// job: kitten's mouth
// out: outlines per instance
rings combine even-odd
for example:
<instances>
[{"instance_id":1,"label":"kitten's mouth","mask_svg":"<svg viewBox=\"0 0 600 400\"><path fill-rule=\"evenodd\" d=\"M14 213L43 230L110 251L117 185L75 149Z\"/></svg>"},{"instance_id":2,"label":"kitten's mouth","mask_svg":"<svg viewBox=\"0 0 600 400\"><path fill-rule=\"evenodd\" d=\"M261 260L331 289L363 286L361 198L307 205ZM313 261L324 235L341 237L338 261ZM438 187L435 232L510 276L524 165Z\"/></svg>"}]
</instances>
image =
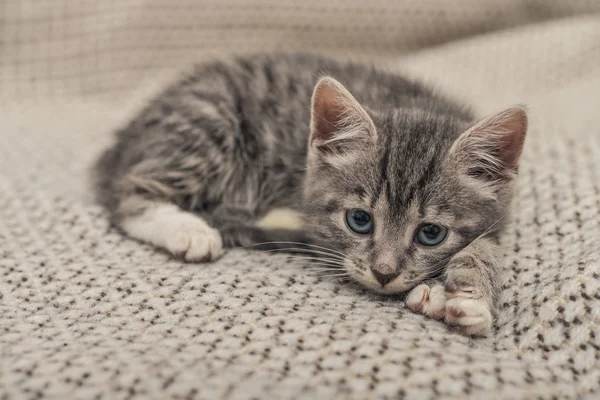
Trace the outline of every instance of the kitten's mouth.
<instances>
[{"instance_id":1,"label":"kitten's mouth","mask_svg":"<svg viewBox=\"0 0 600 400\"><path fill-rule=\"evenodd\" d=\"M370 270L365 275L366 280L369 282L369 286L379 293L384 294L396 294L405 292L412 288L411 286L402 272L384 275L376 270Z\"/></svg>"},{"instance_id":2,"label":"kitten's mouth","mask_svg":"<svg viewBox=\"0 0 600 400\"><path fill-rule=\"evenodd\" d=\"M408 285L403 282L391 282L385 285L380 284L375 287L369 287L378 293L388 295L400 294L409 291L412 287Z\"/></svg>"},{"instance_id":3,"label":"kitten's mouth","mask_svg":"<svg viewBox=\"0 0 600 400\"><path fill-rule=\"evenodd\" d=\"M381 276L381 274L374 273L369 267L363 270L356 267L352 261L348 260L347 261L346 269L351 277L365 287L380 294L389 295L400 294L408 291L415 286L413 280L408 280L402 272L393 276Z\"/></svg>"}]
</instances>

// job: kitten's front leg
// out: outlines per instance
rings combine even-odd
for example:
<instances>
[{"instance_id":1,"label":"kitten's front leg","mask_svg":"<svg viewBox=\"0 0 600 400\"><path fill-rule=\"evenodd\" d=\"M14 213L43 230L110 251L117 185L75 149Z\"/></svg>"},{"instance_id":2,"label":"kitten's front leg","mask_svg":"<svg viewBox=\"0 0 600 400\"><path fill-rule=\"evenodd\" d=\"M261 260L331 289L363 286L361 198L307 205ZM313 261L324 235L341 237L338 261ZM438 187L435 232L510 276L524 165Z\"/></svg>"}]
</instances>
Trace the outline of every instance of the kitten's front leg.
<instances>
[{"instance_id":1,"label":"kitten's front leg","mask_svg":"<svg viewBox=\"0 0 600 400\"><path fill-rule=\"evenodd\" d=\"M491 334L493 319L492 312L497 292L500 261L498 257L499 250L498 245L490 239L481 237L453 257L447 266L445 276L445 287L446 297L445 320L447 324L455 326L467 335L485 336Z\"/></svg>"},{"instance_id":2,"label":"kitten's front leg","mask_svg":"<svg viewBox=\"0 0 600 400\"><path fill-rule=\"evenodd\" d=\"M182 210L174 204L157 201L147 200L136 196L132 196L122 201L115 217L121 229L131 237L157 246L183 258L189 262L205 262L214 260L220 257L223 253L222 239L220 233L197 215Z\"/></svg>"}]
</instances>

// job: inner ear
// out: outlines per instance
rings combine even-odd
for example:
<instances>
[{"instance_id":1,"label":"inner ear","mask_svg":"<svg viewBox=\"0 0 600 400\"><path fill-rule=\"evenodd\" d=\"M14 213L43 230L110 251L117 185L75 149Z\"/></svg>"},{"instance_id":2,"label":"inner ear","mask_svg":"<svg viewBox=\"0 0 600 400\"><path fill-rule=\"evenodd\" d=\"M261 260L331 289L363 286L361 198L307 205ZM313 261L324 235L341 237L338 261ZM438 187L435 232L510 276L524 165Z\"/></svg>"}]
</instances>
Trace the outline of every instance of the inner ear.
<instances>
[{"instance_id":1,"label":"inner ear","mask_svg":"<svg viewBox=\"0 0 600 400\"><path fill-rule=\"evenodd\" d=\"M375 127L373 121L366 111L342 84L330 77L326 77L319 80L315 87L312 99L310 144L322 150L331 151L342 150L353 144L365 143L373 140L375 136Z\"/></svg>"},{"instance_id":2,"label":"inner ear","mask_svg":"<svg viewBox=\"0 0 600 400\"><path fill-rule=\"evenodd\" d=\"M348 106L344 104L343 99L339 99L336 93L331 91L331 87L327 85L322 84L316 86L313 101L313 120L312 139L323 142L327 141L343 129L343 121L351 111Z\"/></svg>"},{"instance_id":3,"label":"inner ear","mask_svg":"<svg viewBox=\"0 0 600 400\"><path fill-rule=\"evenodd\" d=\"M494 181L511 179L517 171L527 129L527 115L524 107L518 106L509 108L503 111L490 116L475 125L460 136L453 145L450 152L466 170L468 175L474 178L490 181Z\"/></svg>"}]
</instances>

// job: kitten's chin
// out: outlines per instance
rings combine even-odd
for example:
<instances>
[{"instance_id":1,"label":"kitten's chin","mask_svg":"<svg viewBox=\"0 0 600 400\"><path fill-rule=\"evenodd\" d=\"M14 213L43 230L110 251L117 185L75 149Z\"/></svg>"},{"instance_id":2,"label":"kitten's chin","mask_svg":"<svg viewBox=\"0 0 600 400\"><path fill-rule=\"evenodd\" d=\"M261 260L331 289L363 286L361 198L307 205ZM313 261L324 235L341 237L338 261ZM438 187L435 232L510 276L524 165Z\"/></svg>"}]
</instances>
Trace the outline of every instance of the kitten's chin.
<instances>
[{"instance_id":1,"label":"kitten's chin","mask_svg":"<svg viewBox=\"0 0 600 400\"><path fill-rule=\"evenodd\" d=\"M396 282L400 277L382 287L378 282L372 282L369 286L365 285L370 289L380 294L389 295L398 294L407 292L411 289L413 285L408 285L402 281Z\"/></svg>"}]
</instances>

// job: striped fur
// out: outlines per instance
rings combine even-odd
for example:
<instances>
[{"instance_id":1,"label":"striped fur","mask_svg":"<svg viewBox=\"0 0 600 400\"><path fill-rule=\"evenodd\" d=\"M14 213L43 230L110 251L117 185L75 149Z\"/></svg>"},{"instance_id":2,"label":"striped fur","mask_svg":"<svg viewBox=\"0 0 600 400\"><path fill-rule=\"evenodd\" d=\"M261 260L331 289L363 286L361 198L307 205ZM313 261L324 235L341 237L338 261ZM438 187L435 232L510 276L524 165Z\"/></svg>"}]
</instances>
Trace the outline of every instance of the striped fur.
<instances>
[{"instance_id":1,"label":"striped fur","mask_svg":"<svg viewBox=\"0 0 600 400\"><path fill-rule=\"evenodd\" d=\"M282 54L253 56L203 64L153 100L136 118L118 132L117 144L105 152L94 168L98 201L107 208L115 224L133 236L176 252L190 261L215 259L220 253L201 241L209 226L211 247L220 240L225 247L258 245L262 249L290 246L271 242L299 241L325 247L345 256L338 266L363 285L384 293L403 292L439 275L461 285L477 284L481 296L492 304L498 267L494 252L496 238L504 224L526 126L526 117L522 108L512 108L476 124L471 113L464 107L402 77L352 63L343 63L307 55ZM140 224L158 204L177 204L185 234L176 251L147 235L160 235L161 226ZM436 248L424 248L414 243L415 230L423 221L446 225L450 233L445 242ZM344 212L352 207L370 211L375 222L375 232L368 237L354 235L344 224ZM399 271L399 277L383 287L373 278L372 267L383 263ZM265 217L273 209L290 209L295 218L292 230ZM485 239L480 259L471 260L476 252L460 251ZM449 274L450 265L469 265L469 272L462 267ZM135 225L137 234L126 228ZM173 222L171 232L179 229Z\"/></svg>"}]
</instances>

